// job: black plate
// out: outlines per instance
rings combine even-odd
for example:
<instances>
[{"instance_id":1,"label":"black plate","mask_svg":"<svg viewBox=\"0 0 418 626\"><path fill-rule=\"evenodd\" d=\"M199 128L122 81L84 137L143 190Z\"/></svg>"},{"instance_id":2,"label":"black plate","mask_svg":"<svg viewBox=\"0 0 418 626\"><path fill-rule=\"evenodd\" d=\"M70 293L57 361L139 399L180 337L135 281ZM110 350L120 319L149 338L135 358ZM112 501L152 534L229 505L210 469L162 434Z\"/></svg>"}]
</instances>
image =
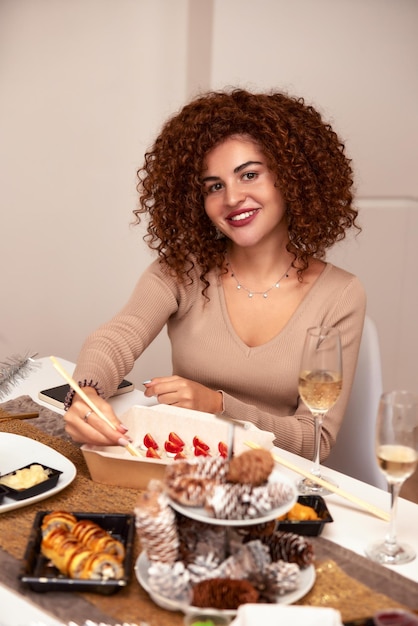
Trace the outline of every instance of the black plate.
<instances>
[{"instance_id":1,"label":"black plate","mask_svg":"<svg viewBox=\"0 0 418 626\"><path fill-rule=\"evenodd\" d=\"M292 521L290 520L278 521L277 525L277 529L281 531L291 532L306 536L318 536L321 534L325 524L334 521L329 512L324 499L320 496L299 496L297 502L310 507L314 509L320 520L302 520Z\"/></svg>"},{"instance_id":2,"label":"black plate","mask_svg":"<svg viewBox=\"0 0 418 626\"><path fill-rule=\"evenodd\" d=\"M51 511L39 511L36 515L24 556L24 565L19 577L22 583L26 584L33 590L38 592L55 591L85 591L109 595L126 586L129 582L132 565L133 551L133 545L135 534L135 523L134 515L120 514L82 513L73 513L78 520L87 519L97 523L124 544L126 554L123 562L124 574L123 578L116 580L78 580L65 577L41 554L40 547L42 536L41 529L43 517Z\"/></svg>"},{"instance_id":3,"label":"black plate","mask_svg":"<svg viewBox=\"0 0 418 626\"><path fill-rule=\"evenodd\" d=\"M6 496L18 501L38 495L47 491L55 487L62 472L62 471L51 468L41 463L35 461L25 466L1 476L3 478L10 476L23 469L29 468L33 465L40 465L44 470L49 470L49 474L48 478L37 484L31 487L23 489L15 489L6 485L0 485L7 490Z\"/></svg>"}]
</instances>

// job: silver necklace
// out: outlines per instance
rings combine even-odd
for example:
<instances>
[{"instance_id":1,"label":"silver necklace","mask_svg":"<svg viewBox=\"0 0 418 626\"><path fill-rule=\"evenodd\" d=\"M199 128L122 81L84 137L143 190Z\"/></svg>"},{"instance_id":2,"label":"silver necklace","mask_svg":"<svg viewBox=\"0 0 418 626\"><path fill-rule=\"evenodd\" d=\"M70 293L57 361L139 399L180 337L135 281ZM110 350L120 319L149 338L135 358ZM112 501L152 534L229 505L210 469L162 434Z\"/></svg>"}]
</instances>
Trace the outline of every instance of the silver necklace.
<instances>
[{"instance_id":1,"label":"silver necklace","mask_svg":"<svg viewBox=\"0 0 418 626\"><path fill-rule=\"evenodd\" d=\"M262 295L265 300L268 296L268 293L273 289L279 289L281 281L285 278L288 278L290 269L291 269L293 262L292 262L282 276L274 283L267 289L263 291L258 291L250 289L243 285L234 271L232 265L228 259L228 263L231 271L231 275L237 283L236 290L243 290L247 292L249 298L253 298L254 295Z\"/></svg>"}]
</instances>

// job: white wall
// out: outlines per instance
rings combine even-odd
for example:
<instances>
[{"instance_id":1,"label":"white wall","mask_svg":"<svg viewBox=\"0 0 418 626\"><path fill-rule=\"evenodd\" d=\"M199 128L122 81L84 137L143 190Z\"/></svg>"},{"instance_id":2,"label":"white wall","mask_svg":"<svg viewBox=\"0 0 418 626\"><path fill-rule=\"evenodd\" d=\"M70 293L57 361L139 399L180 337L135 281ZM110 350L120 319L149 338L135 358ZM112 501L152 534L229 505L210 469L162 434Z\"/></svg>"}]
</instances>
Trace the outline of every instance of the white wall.
<instances>
[{"instance_id":1,"label":"white wall","mask_svg":"<svg viewBox=\"0 0 418 626\"><path fill-rule=\"evenodd\" d=\"M141 270L152 259L138 230L129 227L136 201L135 174L146 149L164 119L200 89L236 84L263 89L280 88L302 96L319 107L345 140L355 167L358 190L360 196L418 196L418 109L418 2L414 0L245 0L1 0L0 5L0 226L2 238L2 295L0 311L0 359L26 350L75 360L84 336L121 307ZM168 344L162 335L135 367L134 381L169 372ZM417 309L417 281L410 285L410 304ZM369 263L378 267L380 250L370 250ZM411 327L411 344L417 349L417 328ZM393 345L393 335L381 338L388 346ZM388 306L387 299L372 306Z\"/></svg>"},{"instance_id":2,"label":"white wall","mask_svg":"<svg viewBox=\"0 0 418 626\"><path fill-rule=\"evenodd\" d=\"M44 355L55 354L74 360L86 334L116 311L127 297L138 276L151 257L141 238L140 229L130 229L132 210L136 205L136 170L157 129L169 113L183 103L186 89L188 3L184 0L22 0L3 0L0 4L0 88L1 224L3 270L0 337L0 353L3 357L28 350Z\"/></svg>"},{"instance_id":3,"label":"white wall","mask_svg":"<svg viewBox=\"0 0 418 626\"><path fill-rule=\"evenodd\" d=\"M215 88L234 83L264 89L278 88L303 97L320 109L346 142L348 153L353 159L357 178L358 193L362 196L418 196L418 99L418 0L258 0L215 0L212 83Z\"/></svg>"},{"instance_id":4,"label":"white wall","mask_svg":"<svg viewBox=\"0 0 418 626\"><path fill-rule=\"evenodd\" d=\"M342 242L335 245L328 255L330 261L351 271L363 281L368 297L368 314L375 321L379 337L382 362L383 386L385 390L400 388L418 391L416 357L418 346L417 320L418 316L418 293L416 272L418 267L418 199L392 198L370 198L360 199L358 203L362 220L362 233L356 237L352 235Z\"/></svg>"}]
</instances>

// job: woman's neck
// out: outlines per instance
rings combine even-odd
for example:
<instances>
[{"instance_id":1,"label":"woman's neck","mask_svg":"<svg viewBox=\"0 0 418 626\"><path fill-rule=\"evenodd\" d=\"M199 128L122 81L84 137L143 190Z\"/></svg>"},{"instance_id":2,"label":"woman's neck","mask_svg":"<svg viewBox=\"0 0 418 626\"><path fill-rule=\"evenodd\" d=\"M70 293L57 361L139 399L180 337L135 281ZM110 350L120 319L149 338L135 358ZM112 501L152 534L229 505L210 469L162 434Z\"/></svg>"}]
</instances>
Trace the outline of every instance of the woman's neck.
<instances>
[{"instance_id":1,"label":"woman's neck","mask_svg":"<svg viewBox=\"0 0 418 626\"><path fill-rule=\"evenodd\" d=\"M226 261L229 265L242 280L253 278L260 281L272 282L277 279L278 275L285 272L291 265L295 258L293 254L289 253L284 245L281 249L277 247L271 250L237 247L231 246L228 250L226 256Z\"/></svg>"}]
</instances>

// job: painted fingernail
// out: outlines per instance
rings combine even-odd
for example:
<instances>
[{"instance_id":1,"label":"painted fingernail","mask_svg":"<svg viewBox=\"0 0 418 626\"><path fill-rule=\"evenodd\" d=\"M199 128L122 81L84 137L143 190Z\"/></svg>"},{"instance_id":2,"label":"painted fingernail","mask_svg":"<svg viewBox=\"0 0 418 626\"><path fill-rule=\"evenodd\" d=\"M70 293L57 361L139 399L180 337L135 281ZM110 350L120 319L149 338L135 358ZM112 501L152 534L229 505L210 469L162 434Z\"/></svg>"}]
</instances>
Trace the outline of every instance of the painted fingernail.
<instances>
[{"instance_id":1,"label":"painted fingernail","mask_svg":"<svg viewBox=\"0 0 418 626\"><path fill-rule=\"evenodd\" d=\"M141 383L144 385L149 384L153 381L149 380L144 381Z\"/></svg>"},{"instance_id":2,"label":"painted fingernail","mask_svg":"<svg viewBox=\"0 0 418 626\"><path fill-rule=\"evenodd\" d=\"M128 446L130 442L124 437L122 437L118 439L118 444L123 447L124 447Z\"/></svg>"},{"instance_id":3,"label":"painted fingernail","mask_svg":"<svg viewBox=\"0 0 418 626\"><path fill-rule=\"evenodd\" d=\"M121 424L119 424L117 428L118 431L124 434L128 431L128 429L125 425Z\"/></svg>"}]
</instances>

